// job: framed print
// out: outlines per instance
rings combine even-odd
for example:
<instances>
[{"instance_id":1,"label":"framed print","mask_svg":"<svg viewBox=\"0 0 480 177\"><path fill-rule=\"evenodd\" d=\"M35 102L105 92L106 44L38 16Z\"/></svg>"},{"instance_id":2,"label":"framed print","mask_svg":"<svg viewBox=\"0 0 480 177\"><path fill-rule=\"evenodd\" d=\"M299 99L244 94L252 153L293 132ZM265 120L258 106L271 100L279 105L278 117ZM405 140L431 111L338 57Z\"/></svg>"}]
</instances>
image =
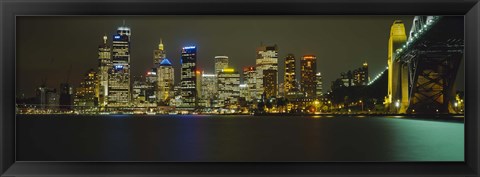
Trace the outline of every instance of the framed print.
<instances>
[{"instance_id":1,"label":"framed print","mask_svg":"<svg viewBox=\"0 0 480 177\"><path fill-rule=\"evenodd\" d=\"M405 175L427 175L478 176L478 81L479 1L406 2L393 0L386 2L274 1L221 2L169 1L55 2L5 1L1 3L2 15L1 51L2 55L1 100L1 171L4 176L66 175L199 176L285 176L378 175L386 176Z\"/></svg>"}]
</instances>

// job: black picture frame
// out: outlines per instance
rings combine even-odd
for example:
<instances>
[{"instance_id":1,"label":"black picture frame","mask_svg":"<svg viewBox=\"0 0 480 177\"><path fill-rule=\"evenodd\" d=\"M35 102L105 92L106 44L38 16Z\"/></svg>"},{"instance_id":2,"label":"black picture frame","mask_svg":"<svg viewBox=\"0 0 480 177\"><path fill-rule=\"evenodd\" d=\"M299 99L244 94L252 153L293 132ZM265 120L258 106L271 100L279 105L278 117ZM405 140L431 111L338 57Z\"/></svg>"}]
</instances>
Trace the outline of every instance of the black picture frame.
<instances>
[{"instance_id":1,"label":"black picture frame","mask_svg":"<svg viewBox=\"0 0 480 177\"><path fill-rule=\"evenodd\" d=\"M463 176L479 176L479 116L478 106L480 98L478 94L479 75L478 71L480 55L480 4L478 0L324 0L302 0L298 1L288 0L235 0L226 2L221 0L196 1L192 0L169 0L153 1L115 0L111 1L45 0L34 1L28 0L0 0L1 21L0 48L1 59L0 86L0 175L5 176L52 176L56 175L83 176L97 175L102 176L120 175L143 176L298 176L369 176L373 175L388 176L424 176L428 175ZM384 163L363 162L355 163L351 162L333 163L319 162L235 163L222 163L124 162L15 162L15 155L15 22L16 16L23 15L168 15L174 15L290 15L465 15L465 74L466 84L465 91L466 95L465 130L465 162L433 162L429 163L411 162L394 162Z\"/></svg>"}]
</instances>

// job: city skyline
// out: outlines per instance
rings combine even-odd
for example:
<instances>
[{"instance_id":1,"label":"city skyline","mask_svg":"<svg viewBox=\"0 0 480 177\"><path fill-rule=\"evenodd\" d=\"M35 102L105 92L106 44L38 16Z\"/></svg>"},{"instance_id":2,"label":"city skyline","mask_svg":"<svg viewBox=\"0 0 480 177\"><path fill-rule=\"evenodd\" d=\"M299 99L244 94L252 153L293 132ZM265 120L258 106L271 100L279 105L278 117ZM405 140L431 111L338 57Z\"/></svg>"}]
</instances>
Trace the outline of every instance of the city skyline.
<instances>
[{"instance_id":1,"label":"city skyline","mask_svg":"<svg viewBox=\"0 0 480 177\"><path fill-rule=\"evenodd\" d=\"M372 74L378 73L386 66L386 54L387 42L383 40L376 45L373 41L363 45L358 45L358 48L352 48L350 55L355 55L361 52L365 56L384 56L382 57L346 57L345 55L350 52L333 52L337 48L347 47L352 44L337 45L335 42L345 42L345 38L364 32L365 29L360 29L342 37L338 37L338 41L324 40L316 45L311 46L308 42L300 42L306 45L290 47L298 42L284 43L285 38L290 39L303 39L301 34L296 34L284 37L279 36L274 40L261 40L274 38L265 33L256 40L249 41L229 42L228 38L223 41L239 51L231 52L230 47L222 47L227 45L215 44L216 36L211 37L206 41L200 37L202 32L206 34L204 29L199 29L197 37L192 37L192 40L197 42L177 42L180 41L185 41L185 37L177 37L169 35L163 35L162 29L157 29L158 33L151 36L144 33L142 27L136 19L129 18L136 18L140 21L142 21L140 17L125 17L126 25L132 28L132 41L131 64L132 76L143 75L153 66L152 61L153 57L152 52L158 45L161 37L164 43L167 57L175 68L175 81L177 84L180 80L180 64L179 59L181 47L191 45L196 45L198 49L198 68L206 73L213 73L215 56L224 55L230 58L229 66L241 71L243 67L255 65L255 49L259 46L261 41L266 45L278 45L279 70L278 77L278 83L283 83L284 64L281 64L288 53L293 53L297 59L304 55L311 54L316 55L318 60L317 65L318 71L322 73L324 81L324 90L328 90L331 81L332 81L340 76L340 72L344 72L358 67L366 60L369 64ZM48 87L56 88L65 78L69 64L64 58L68 58L73 66L70 78L70 83L73 83L75 87L80 83L83 74L91 68L96 68L97 62L96 50L95 47L102 42L103 35L107 35L110 41L113 33L102 33L98 36L91 34L87 31L84 35L88 38L95 37L94 45L90 46L84 44L85 48L78 49L78 55L55 55L48 57L43 55L38 56L38 49L28 47L39 41L37 40L27 40L27 42L22 42L25 37L33 34L22 33L22 26L28 26L41 20L33 20L29 19L23 20L28 22L23 23L22 18L17 25L20 30L18 34L19 45L17 65L17 81L18 91L27 93L27 96L34 94L34 89L41 84L42 76L37 73L42 73L55 72L66 73L53 75L49 74L46 80ZM291 16L283 18L266 16L268 17L261 17L259 21L264 21L272 23L279 23L283 20L285 24L291 24L293 19L301 19L307 24L314 19L320 20L316 23L340 21L342 25L346 21L350 21L352 25L364 23L371 23L375 26L383 26L381 30L377 29L372 31L385 31L379 35L388 40L388 31L393 19L399 19L399 17L388 16L372 17L341 17L323 16L293 17ZM198 18L203 22L207 22L206 25L228 19L230 17L206 16L195 17L191 16L186 17L168 16L182 22ZM61 48L70 51L76 45L81 45L76 42L71 45L54 45L58 48L46 46L43 50L46 51L52 48L59 50L58 54L66 51L59 49ZM111 31L123 24L119 17L101 17L108 19L105 25L111 23L118 24L105 31ZM245 19L252 18L248 16L243 18L237 17L232 17L231 23L246 24ZM359 48L371 48L378 45L386 51L379 50L358 52ZM43 62L50 66L42 66L42 64L36 64L32 58L44 58ZM102 21L90 19L87 17L68 17L71 18L87 18L76 23L88 23L86 21ZM155 21L159 19L165 21L165 17L147 17L147 20ZM274 31L285 31L285 28L278 27L272 29L272 33L280 33ZM45 21L61 21L62 17L53 17ZM327 49L317 46L324 43L332 43ZM403 20L407 30L411 20ZM24 78L33 75L37 77L32 81ZM328 59L334 57L325 57L336 53L338 59ZM289 32L298 33L295 27L292 27ZM342 59L351 62L343 63L337 66ZM206 31L211 33L216 32L215 28ZM22 52L27 48L31 49L32 52ZM362 39L358 39L352 38L351 41L362 41ZM182 36L182 30L177 32L178 36ZM226 52L215 52L217 48ZM93 47L88 54L85 50ZM224 23L217 23L221 26L228 25ZM409 19L410 17L401 16L401 18ZM30 18L47 18L45 17L27 17ZM81 57L84 55L92 56L92 58L88 57ZM61 69L50 69L57 66ZM328 31L329 27L325 27L324 31ZM86 59L73 59L78 57ZM148 45L151 41L155 44ZM249 37L247 33L243 36ZM238 57L240 56L251 56L249 57ZM373 34L372 35L377 36L380 34ZM236 39L233 35L231 39ZM32 65L25 64L30 62ZM51 38L57 38L55 35ZM147 40L149 42L140 42ZM80 41L79 43L88 43ZM310 24L314 26L318 24ZM198 32L194 30L192 33Z\"/></svg>"}]
</instances>

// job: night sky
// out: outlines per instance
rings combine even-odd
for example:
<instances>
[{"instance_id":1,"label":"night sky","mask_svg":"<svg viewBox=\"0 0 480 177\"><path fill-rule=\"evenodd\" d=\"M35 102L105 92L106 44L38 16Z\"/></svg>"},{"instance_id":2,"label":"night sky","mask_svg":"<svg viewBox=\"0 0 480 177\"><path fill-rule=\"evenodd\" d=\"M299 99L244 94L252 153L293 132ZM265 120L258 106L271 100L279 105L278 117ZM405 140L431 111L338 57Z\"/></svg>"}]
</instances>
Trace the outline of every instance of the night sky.
<instances>
[{"instance_id":1,"label":"night sky","mask_svg":"<svg viewBox=\"0 0 480 177\"><path fill-rule=\"evenodd\" d=\"M33 97L35 88L41 85L42 79L46 78L46 86L59 89L59 84L67 79L68 71L71 66L69 81L76 88L89 68L97 69L98 64L97 53L99 44L103 43L102 35L107 34L110 47L112 37L115 33L117 27L123 25L123 20L132 29L131 44L131 58L132 76L144 74L153 66L153 50L158 48L159 39L163 39L167 56L174 65L176 82L180 81L180 54L182 46L197 45L197 68L213 74L213 58L217 55L227 55L230 59L230 66L240 71L245 66L254 66L256 57L255 50L262 43L268 45L277 44L279 49L279 82L283 82L284 59L288 53L294 53L298 65L301 55L312 54L317 56L317 70L323 74L324 92L330 90L330 82L339 77L340 73L360 67L364 61L368 62L371 79L387 66L387 46L391 24L398 19L404 21L407 33L410 29L413 16L126 16L102 16L68 17L47 16L43 17L17 17L17 91ZM461 82L459 89L463 89L463 75L459 75Z\"/></svg>"}]
</instances>

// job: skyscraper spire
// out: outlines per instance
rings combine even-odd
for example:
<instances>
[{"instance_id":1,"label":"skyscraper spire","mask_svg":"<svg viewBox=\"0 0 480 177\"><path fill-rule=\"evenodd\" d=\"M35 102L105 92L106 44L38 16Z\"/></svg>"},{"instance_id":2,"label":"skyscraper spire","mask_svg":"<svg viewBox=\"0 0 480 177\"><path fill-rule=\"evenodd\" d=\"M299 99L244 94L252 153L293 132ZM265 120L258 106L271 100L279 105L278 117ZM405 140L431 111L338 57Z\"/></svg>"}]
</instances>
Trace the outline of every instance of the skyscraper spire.
<instances>
[{"instance_id":1,"label":"skyscraper spire","mask_svg":"<svg viewBox=\"0 0 480 177\"><path fill-rule=\"evenodd\" d=\"M107 44L107 37L105 33L103 37L104 43L105 44Z\"/></svg>"},{"instance_id":2,"label":"skyscraper spire","mask_svg":"<svg viewBox=\"0 0 480 177\"><path fill-rule=\"evenodd\" d=\"M157 49L162 50L164 50L164 47L163 42L161 37L160 39L159 48Z\"/></svg>"}]
</instances>

